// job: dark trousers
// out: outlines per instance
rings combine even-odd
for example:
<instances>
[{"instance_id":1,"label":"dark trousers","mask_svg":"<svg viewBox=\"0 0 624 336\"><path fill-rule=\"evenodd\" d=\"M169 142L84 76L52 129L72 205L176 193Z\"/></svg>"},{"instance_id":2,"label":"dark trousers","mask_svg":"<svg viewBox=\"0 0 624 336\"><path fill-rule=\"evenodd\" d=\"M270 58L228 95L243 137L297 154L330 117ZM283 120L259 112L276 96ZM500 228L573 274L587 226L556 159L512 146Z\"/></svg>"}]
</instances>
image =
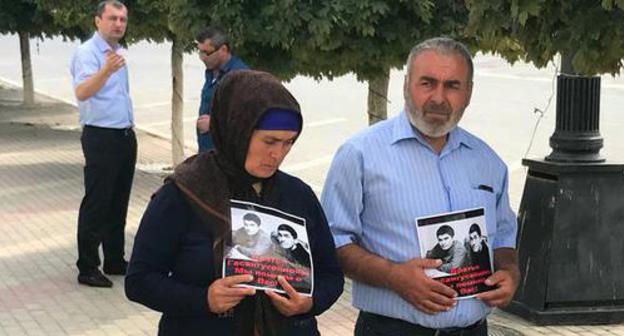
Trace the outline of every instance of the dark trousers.
<instances>
[{"instance_id":1,"label":"dark trousers","mask_svg":"<svg viewBox=\"0 0 624 336\"><path fill-rule=\"evenodd\" d=\"M465 328L456 328L434 329L428 328L405 321L371 313L360 311L356 324L354 335L357 336L488 336L487 329L487 322L485 319Z\"/></svg>"},{"instance_id":2,"label":"dark trousers","mask_svg":"<svg viewBox=\"0 0 624 336\"><path fill-rule=\"evenodd\" d=\"M132 129L114 129L85 126L81 138L82 149L85 158L84 177L85 195L81 203L79 212L77 236L78 248L78 257L77 266L81 274L87 274L94 271L100 264L99 251L99 245L103 244L104 264L113 267L123 262L124 254L124 231L130 194L135 167L137 151L137 144L135 135Z\"/></svg>"}]
</instances>

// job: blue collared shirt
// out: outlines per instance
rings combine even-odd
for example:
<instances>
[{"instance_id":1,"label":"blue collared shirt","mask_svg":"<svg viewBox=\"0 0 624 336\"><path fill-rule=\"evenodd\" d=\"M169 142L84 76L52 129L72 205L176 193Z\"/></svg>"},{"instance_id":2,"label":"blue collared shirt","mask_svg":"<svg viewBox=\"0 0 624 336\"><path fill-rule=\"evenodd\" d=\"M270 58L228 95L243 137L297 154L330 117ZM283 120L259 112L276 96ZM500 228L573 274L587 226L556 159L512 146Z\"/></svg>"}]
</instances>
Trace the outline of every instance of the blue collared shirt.
<instances>
[{"instance_id":1,"label":"blue collared shirt","mask_svg":"<svg viewBox=\"0 0 624 336\"><path fill-rule=\"evenodd\" d=\"M446 144L438 156L423 137L413 129L405 112L401 112L397 117L378 123L355 136L340 147L332 163L325 183L321 200L337 247L354 243L375 254L398 263L421 257L415 219L419 217L485 206L488 240L492 248L515 247L516 231L516 217L510 207L508 195L507 168L501 159L484 142L459 127L450 132ZM389 290L354 281L352 294L354 306L365 311L392 317L432 328L461 327L467 326L485 317L492 310L482 302L475 299L459 300L456 307L447 312L430 315L423 313L405 301L397 294ZM491 191L479 188L480 184L491 187Z\"/></svg>"},{"instance_id":2,"label":"blue collared shirt","mask_svg":"<svg viewBox=\"0 0 624 336\"><path fill-rule=\"evenodd\" d=\"M205 74L205 82L202 89L199 110L199 115L209 115L212 110L212 102L214 90L216 85L224 75L233 70L248 69L248 66L239 58L233 55L232 55L229 61L224 64L219 70L216 76L212 70L206 69ZM198 130L197 135L199 152L207 151L215 147L211 138L210 133L205 133L201 134Z\"/></svg>"},{"instance_id":3,"label":"blue collared shirt","mask_svg":"<svg viewBox=\"0 0 624 336\"><path fill-rule=\"evenodd\" d=\"M124 66L109 77L105 85L96 93L83 101L78 101L79 114L79 121L82 126L87 125L118 129L130 127L134 125L132 102L129 95L128 72L127 66ZM71 59L70 68L74 90L82 82L95 74L104 66L106 59L106 52L109 50L119 53L122 49L120 45L113 49L96 31L91 39L79 46Z\"/></svg>"}]
</instances>

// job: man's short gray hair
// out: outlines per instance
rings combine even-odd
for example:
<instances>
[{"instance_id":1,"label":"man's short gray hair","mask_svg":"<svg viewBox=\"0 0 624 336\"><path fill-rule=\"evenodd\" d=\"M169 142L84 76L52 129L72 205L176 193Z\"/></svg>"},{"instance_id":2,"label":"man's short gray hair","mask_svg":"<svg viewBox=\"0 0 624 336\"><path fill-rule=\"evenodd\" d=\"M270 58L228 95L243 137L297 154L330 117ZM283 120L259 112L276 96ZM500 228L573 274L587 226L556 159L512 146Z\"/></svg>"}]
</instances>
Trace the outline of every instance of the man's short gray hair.
<instances>
[{"instance_id":1,"label":"man's short gray hair","mask_svg":"<svg viewBox=\"0 0 624 336\"><path fill-rule=\"evenodd\" d=\"M125 6L121 1L115 0L103 0L105 1L100 1L97 6L96 12L96 16L101 17L107 5L110 5L118 9L126 8L125 7Z\"/></svg>"},{"instance_id":2,"label":"man's short gray hair","mask_svg":"<svg viewBox=\"0 0 624 336\"><path fill-rule=\"evenodd\" d=\"M210 44L215 48L218 48L223 45L227 45L229 49L228 38L225 32L222 28L215 26L210 26L203 29L196 34L195 38L198 43L203 43L207 40L210 40Z\"/></svg>"},{"instance_id":3,"label":"man's short gray hair","mask_svg":"<svg viewBox=\"0 0 624 336\"><path fill-rule=\"evenodd\" d=\"M445 37L437 37L435 38L428 39L414 46L411 50L406 63L408 79L411 78L411 71L414 58L425 51L431 50L444 55L450 55L454 54L459 55L464 59L468 68L468 83L472 83L474 68L472 60L472 56L465 45L453 39Z\"/></svg>"}]
</instances>

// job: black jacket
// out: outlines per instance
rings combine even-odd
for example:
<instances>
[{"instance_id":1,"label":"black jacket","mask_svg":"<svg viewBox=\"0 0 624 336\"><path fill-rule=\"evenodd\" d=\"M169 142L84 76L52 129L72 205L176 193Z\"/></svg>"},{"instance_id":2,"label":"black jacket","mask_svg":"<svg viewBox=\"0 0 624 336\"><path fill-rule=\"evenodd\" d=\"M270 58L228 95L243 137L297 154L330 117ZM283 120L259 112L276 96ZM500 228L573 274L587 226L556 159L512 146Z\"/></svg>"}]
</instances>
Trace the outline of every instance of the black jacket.
<instances>
[{"instance_id":1,"label":"black jacket","mask_svg":"<svg viewBox=\"0 0 624 336\"><path fill-rule=\"evenodd\" d=\"M159 335L228 335L233 333L233 318L217 316L208 310L207 289L215 279L213 261L212 238L204 225L191 209L181 191L172 183L168 183L155 194L144 215L137 233L125 283L126 296L131 300L163 313L159 326ZM313 191L299 179L278 171L276 177L279 184L280 195L277 209L305 218L314 264L314 278L313 309L307 314L288 318L289 324L285 329L284 335L318 335L315 317L328 309L342 293L344 282L343 276L335 256L335 247L323 212Z\"/></svg>"}]
</instances>

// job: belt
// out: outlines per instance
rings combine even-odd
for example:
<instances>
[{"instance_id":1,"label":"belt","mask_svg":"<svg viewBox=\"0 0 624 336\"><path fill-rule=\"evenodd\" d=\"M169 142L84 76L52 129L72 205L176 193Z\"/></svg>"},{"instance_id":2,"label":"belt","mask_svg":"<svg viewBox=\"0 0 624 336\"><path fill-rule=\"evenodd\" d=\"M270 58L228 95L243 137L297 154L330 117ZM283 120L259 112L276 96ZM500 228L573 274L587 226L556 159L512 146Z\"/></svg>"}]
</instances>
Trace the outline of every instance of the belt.
<instances>
[{"instance_id":1,"label":"belt","mask_svg":"<svg viewBox=\"0 0 624 336\"><path fill-rule=\"evenodd\" d=\"M466 327L455 327L435 329L426 327L399 319L389 317L364 311L360 311L360 315L365 318L370 319L374 319L378 322L388 325L395 325L405 329L410 330L415 334L429 334L433 336L460 336L481 326L485 323L487 323L486 319L484 318Z\"/></svg>"},{"instance_id":2,"label":"belt","mask_svg":"<svg viewBox=\"0 0 624 336\"><path fill-rule=\"evenodd\" d=\"M95 126L90 125L86 125L85 124L84 129L92 130L100 132L104 132L113 134L117 134L127 136L134 133L133 128L134 127L130 126L125 128L110 128Z\"/></svg>"}]
</instances>

